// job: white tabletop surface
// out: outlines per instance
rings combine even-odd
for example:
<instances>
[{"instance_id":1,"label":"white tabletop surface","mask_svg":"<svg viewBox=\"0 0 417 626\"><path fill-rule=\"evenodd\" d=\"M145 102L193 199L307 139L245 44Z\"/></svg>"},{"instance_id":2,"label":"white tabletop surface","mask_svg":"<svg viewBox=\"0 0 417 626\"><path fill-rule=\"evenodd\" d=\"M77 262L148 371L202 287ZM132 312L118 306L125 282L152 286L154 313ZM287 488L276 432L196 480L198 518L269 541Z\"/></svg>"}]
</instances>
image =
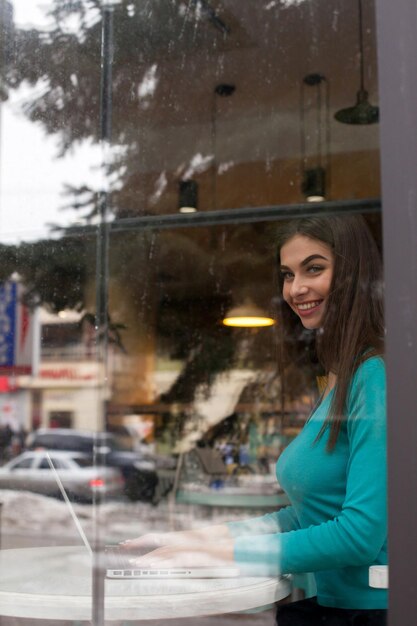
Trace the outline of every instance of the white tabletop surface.
<instances>
[{"instance_id":1,"label":"white tabletop surface","mask_svg":"<svg viewBox=\"0 0 417 626\"><path fill-rule=\"evenodd\" d=\"M105 620L116 620L156 619L210 615L248 610L269 605L289 595L291 585L288 579L252 577L224 579L161 580L105 580ZM0 550L0 615L44 619L91 620L91 559L84 548L65 547Z\"/></svg>"}]
</instances>

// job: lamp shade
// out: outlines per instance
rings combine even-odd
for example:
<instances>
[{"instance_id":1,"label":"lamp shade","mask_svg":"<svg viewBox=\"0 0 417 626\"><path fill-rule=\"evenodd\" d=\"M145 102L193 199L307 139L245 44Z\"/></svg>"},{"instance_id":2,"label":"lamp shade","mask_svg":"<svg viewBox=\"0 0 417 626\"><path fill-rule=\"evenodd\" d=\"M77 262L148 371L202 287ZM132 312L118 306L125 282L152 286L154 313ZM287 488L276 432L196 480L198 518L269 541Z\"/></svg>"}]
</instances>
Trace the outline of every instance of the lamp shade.
<instances>
[{"instance_id":1,"label":"lamp shade","mask_svg":"<svg viewBox=\"0 0 417 626\"><path fill-rule=\"evenodd\" d=\"M302 191L308 202L319 202L325 200L325 170L321 167L316 167L304 171L302 187Z\"/></svg>"},{"instance_id":2,"label":"lamp shade","mask_svg":"<svg viewBox=\"0 0 417 626\"><path fill-rule=\"evenodd\" d=\"M196 212L198 208L198 186L196 181L192 180L181 180L179 183L179 204L178 208L180 212L187 213Z\"/></svg>"},{"instance_id":3,"label":"lamp shade","mask_svg":"<svg viewBox=\"0 0 417 626\"><path fill-rule=\"evenodd\" d=\"M235 306L228 310L222 322L224 326L249 328L266 327L271 326L275 324L275 320L269 316L264 310L254 304L248 297L242 304Z\"/></svg>"},{"instance_id":4,"label":"lamp shade","mask_svg":"<svg viewBox=\"0 0 417 626\"><path fill-rule=\"evenodd\" d=\"M354 106L345 108L340 110L335 113L335 119L342 123L354 125L366 125L378 123L379 119L379 108L371 104L368 99L368 92L364 90L360 90L357 94L357 101Z\"/></svg>"}]
</instances>

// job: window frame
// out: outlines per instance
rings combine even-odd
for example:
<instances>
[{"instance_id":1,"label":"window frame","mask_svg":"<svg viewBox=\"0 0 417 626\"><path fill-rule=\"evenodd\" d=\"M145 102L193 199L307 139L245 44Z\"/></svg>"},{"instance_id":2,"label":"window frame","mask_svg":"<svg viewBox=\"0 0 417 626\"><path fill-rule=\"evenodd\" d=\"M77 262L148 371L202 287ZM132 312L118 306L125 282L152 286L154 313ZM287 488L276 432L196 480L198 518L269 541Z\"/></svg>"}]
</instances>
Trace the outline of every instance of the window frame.
<instances>
[{"instance_id":1,"label":"window frame","mask_svg":"<svg viewBox=\"0 0 417 626\"><path fill-rule=\"evenodd\" d=\"M417 566L417 551L415 545L417 517L417 474L416 470L417 428L414 414L417 403L417 361L415 353L417 342L417 220L416 215L417 181L416 171L417 155L417 84L415 80L415 69L417 54L417 6L413 0L399 0L395 4L388 0L380 0L376 3L377 41L381 118L380 141L380 157L382 178L383 230L385 275L385 305L388 420L388 495L390 570L388 622L390 626L413 626L417 609L417 595L414 591Z\"/></svg>"}]
</instances>

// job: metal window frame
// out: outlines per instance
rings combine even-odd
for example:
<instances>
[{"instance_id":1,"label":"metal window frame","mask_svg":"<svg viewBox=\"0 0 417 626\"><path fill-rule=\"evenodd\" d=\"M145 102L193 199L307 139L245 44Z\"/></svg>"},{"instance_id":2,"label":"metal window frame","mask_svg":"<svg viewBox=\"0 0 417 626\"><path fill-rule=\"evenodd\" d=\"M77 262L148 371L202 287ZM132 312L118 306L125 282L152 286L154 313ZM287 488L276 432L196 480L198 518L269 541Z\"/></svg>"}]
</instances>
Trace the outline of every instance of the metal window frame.
<instances>
[{"instance_id":1,"label":"metal window frame","mask_svg":"<svg viewBox=\"0 0 417 626\"><path fill-rule=\"evenodd\" d=\"M385 300L387 339L386 344L388 419L388 494L390 571L388 619L390 626L414 626L417 614L416 574L417 570L417 422L415 414L417 405L417 359L416 355L417 337L417 83L415 79L417 52L417 5L415 0L378 0L376 4L378 61L381 116L381 156L384 252L385 272Z\"/></svg>"},{"instance_id":2,"label":"metal window frame","mask_svg":"<svg viewBox=\"0 0 417 626\"><path fill-rule=\"evenodd\" d=\"M355 213L368 214L381 213L381 202L379 198L368 198L364 199L337 200L318 203L298 203L279 205L235 208L189 214L173 214L149 215L131 218L117 218L107 223L109 235L122 232L152 230L157 231L166 229L211 226L219 226L229 224L255 223L269 221L287 220L302 217L349 214ZM84 225L64 228L66 236L91 236L98 237L98 227L94 225Z\"/></svg>"}]
</instances>

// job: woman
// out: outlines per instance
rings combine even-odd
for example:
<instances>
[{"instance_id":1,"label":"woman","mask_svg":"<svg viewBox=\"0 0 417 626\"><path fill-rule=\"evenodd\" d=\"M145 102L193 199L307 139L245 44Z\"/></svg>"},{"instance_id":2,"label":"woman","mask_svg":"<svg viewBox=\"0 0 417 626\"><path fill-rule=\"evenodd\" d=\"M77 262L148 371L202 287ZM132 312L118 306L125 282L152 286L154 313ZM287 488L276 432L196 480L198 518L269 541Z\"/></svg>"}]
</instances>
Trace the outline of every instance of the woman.
<instances>
[{"instance_id":1,"label":"woman","mask_svg":"<svg viewBox=\"0 0 417 626\"><path fill-rule=\"evenodd\" d=\"M385 368L381 356L383 349L383 313L381 297L381 263L375 243L362 216L335 216L306 218L292 222L283 230L279 239L279 265L280 285L287 312L282 319L288 334L303 328L314 332L316 357L327 374L327 384L319 401L301 433L282 453L277 464L277 475L292 505L262 517L181 533L153 534L128 542L128 546L162 546L135 561L139 566L202 565L235 561L244 572L266 574L314 572L318 597L278 607L277 619L280 626L369 624L381 626L386 623L387 594L385 590L369 588L368 579L369 565L387 563L386 482L386 433Z\"/></svg>"}]
</instances>

